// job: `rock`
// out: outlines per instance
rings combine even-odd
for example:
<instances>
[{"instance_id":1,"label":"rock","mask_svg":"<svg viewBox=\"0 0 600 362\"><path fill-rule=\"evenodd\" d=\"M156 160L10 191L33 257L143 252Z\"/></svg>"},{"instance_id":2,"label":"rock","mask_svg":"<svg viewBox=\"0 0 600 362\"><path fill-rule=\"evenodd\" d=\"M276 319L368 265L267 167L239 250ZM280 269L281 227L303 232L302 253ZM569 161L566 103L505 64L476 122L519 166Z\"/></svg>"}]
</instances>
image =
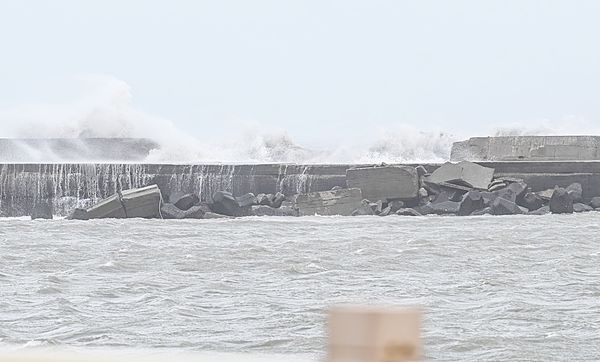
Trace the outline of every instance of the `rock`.
<instances>
[{"instance_id":1,"label":"rock","mask_svg":"<svg viewBox=\"0 0 600 362\"><path fill-rule=\"evenodd\" d=\"M248 193L246 194L235 198L238 204L241 208L247 207L258 204L256 196L252 193Z\"/></svg>"},{"instance_id":2,"label":"rock","mask_svg":"<svg viewBox=\"0 0 600 362\"><path fill-rule=\"evenodd\" d=\"M274 195L272 194L266 194L268 195L263 195L263 197L259 200L257 200L259 205L271 206L274 200Z\"/></svg>"},{"instance_id":3,"label":"rock","mask_svg":"<svg viewBox=\"0 0 600 362\"><path fill-rule=\"evenodd\" d=\"M372 203L369 202L369 200L365 199L361 201L361 206L354 210L351 214L353 216L360 216L373 215L375 214L371 205Z\"/></svg>"},{"instance_id":4,"label":"rock","mask_svg":"<svg viewBox=\"0 0 600 362\"><path fill-rule=\"evenodd\" d=\"M567 191L563 188L556 187L549 203L550 211L555 214L569 214L574 212L573 205L573 200Z\"/></svg>"},{"instance_id":5,"label":"rock","mask_svg":"<svg viewBox=\"0 0 600 362\"><path fill-rule=\"evenodd\" d=\"M66 218L69 220L89 220L89 216L87 210L82 208L77 208Z\"/></svg>"},{"instance_id":6,"label":"rock","mask_svg":"<svg viewBox=\"0 0 600 362\"><path fill-rule=\"evenodd\" d=\"M257 201L257 205L267 205L267 207L270 203L270 201L268 198L266 194L262 193L256 196Z\"/></svg>"},{"instance_id":7,"label":"rock","mask_svg":"<svg viewBox=\"0 0 600 362\"><path fill-rule=\"evenodd\" d=\"M199 197L197 195L193 194L185 194L185 195L178 197L173 204L179 209L184 211L188 210L193 206L199 203L200 201Z\"/></svg>"},{"instance_id":8,"label":"rock","mask_svg":"<svg viewBox=\"0 0 600 362\"><path fill-rule=\"evenodd\" d=\"M500 190L508 186L506 183L502 182L489 186L488 191L492 192Z\"/></svg>"},{"instance_id":9,"label":"rock","mask_svg":"<svg viewBox=\"0 0 600 362\"><path fill-rule=\"evenodd\" d=\"M473 188L483 190L487 190L494 176L494 169L484 167L468 161L463 161L458 163L445 163L437 169L429 176L427 177L427 181L438 184L442 182L446 182L451 184Z\"/></svg>"},{"instance_id":10,"label":"rock","mask_svg":"<svg viewBox=\"0 0 600 362\"><path fill-rule=\"evenodd\" d=\"M424 166L420 165L415 168L417 173L418 177L421 178L428 174L428 172Z\"/></svg>"},{"instance_id":11,"label":"rock","mask_svg":"<svg viewBox=\"0 0 600 362\"><path fill-rule=\"evenodd\" d=\"M515 182L500 190L494 191L494 193L499 197L510 201L516 204L520 198L524 195L527 190L527 185L523 182Z\"/></svg>"},{"instance_id":12,"label":"rock","mask_svg":"<svg viewBox=\"0 0 600 362\"><path fill-rule=\"evenodd\" d=\"M230 216L244 216L248 215L251 211L249 207L241 208L237 200L231 193L224 191L217 191L213 196L213 202L209 205L212 212L219 214Z\"/></svg>"},{"instance_id":13,"label":"rock","mask_svg":"<svg viewBox=\"0 0 600 362\"><path fill-rule=\"evenodd\" d=\"M574 203L580 203L583 199L583 189L581 184L579 183L573 183L566 188L567 193L570 195Z\"/></svg>"},{"instance_id":14,"label":"rock","mask_svg":"<svg viewBox=\"0 0 600 362\"><path fill-rule=\"evenodd\" d=\"M492 208L490 207L485 207L485 208L478 210L473 211L470 215L472 216L476 216L491 215L492 213Z\"/></svg>"},{"instance_id":15,"label":"rock","mask_svg":"<svg viewBox=\"0 0 600 362\"><path fill-rule=\"evenodd\" d=\"M49 220L53 219L53 205L51 200L38 200L33 209L31 215L31 220L40 219L49 219Z\"/></svg>"},{"instance_id":16,"label":"rock","mask_svg":"<svg viewBox=\"0 0 600 362\"><path fill-rule=\"evenodd\" d=\"M261 205L252 206L252 214L256 216L298 216L298 212L291 207L286 206L282 206L279 208L274 208L269 206Z\"/></svg>"},{"instance_id":17,"label":"rock","mask_svg":"<svg viewBox=\"0 0 600 362\"><path fill-rule=\"evenodd\" d=\"M342 187L340 186L335 186L331 188L331 191L336 191L342 189Z\"/></svg>"},{"instance_id":18,"label":"rock","mask_svg":"<svg viewBox=\"0 0 600 362\"><path fill-rule=\"evenodd\" d=\"M388 206L382 210L378 215L379 216L387 216L391 214L392 212L391 213L391 208L392 207Z\"/></svg>"},{"instance_id":19,"label":"rock","mask_svg":"<svg viewBox=\"0 0 600 362\"><path fill-rule=\"evenodd\" d=\"M87 209L88 219L115 218L158 218L160 215L160 205L162 198L160 190L157 185L151 185L146 187L134 189L126 190L116 194L103 200L91 207Z\"/></svg>"},{"instance_id":20,"label":"rock","mask_svg":"<svg viewBox=\"0 0 600 362\"><path fill-rule=\"evenodd\" d=\"M600 208L600 197L594 197L590 202L590 206L594 208L595 209Z\"/></svg>"},{"instance_id":21,"label":"rock","mask_svg":"<svg viewBox=\"0 0 600 362\"><path fill-rule=\"evenodd\" d=\"M538 209L533 211L531 211L527 214L532 215L536 215L540 216L541 215L545 215L550 213L550 207L548 206L543 206Z\"/></svg>"},{"instance_id":22,"label":"rock","mask_svg":"<svg viewBox=\"0 0 600 362\"><path fill-rule=\"evenodd\" d=\"M485 203L480 191L473 190L466 194L465 194L463 198L460 203L459 209L457 215L462 216L471 215L472 213L485 207Z\"/></svg>"},{"instance_id":23,"label":"rock","mask_svg":"<svg viewBox=\"0 0 600 362\"><path fill-rule=\"evenodd\" d=\"M369 204L374 214L378 215L382 212L383 208L383 203L380 199L378 202L372 203Z\"/></svg>"},{"instance_id":24,"label":"rock","mask_svg":"<svg viewBox=\"0 0 600 362\"><path fill-rule=\"evenodd\" d=\"M525 207L529 210L532 211L537 210L544 206L544 200L536 194L532 192L527 192L518 202L519 205Z\"/></svg>"},{"instance_id":25,"label":"rock","mask_svg":"<svg viewBox=\"0 0 600 362\"><path fill-rule=\"evenodd\" d=\"M412 208L402 208L398 210L397 210L395 214L397 215L404 216L422 216L422 214L421 214L414 209Z\"/></svg>"},{"instance_id":26,"label":"rock","mask_svg":"<svg viewBox=\"0 0 600 362\"><path fill-rule=\"evenodd\" d=\"M431 202L424 205L422 205L412 208L414 210L420 214L421 215L425 215L434 214L435 212L433 208L432 203Z\"/></svg>"},{"instance_id":27,"label":"rock","mask_svg":"<svg viewBox=\"0 0 600 362\"><path fill-rule=\"evenodd\" d=\"M228 219L233 217L225 215L224 215L212 212L206 212L203 217L203 219Z\"/></svg>"},{"instance_id":28,"label":"rock","mask_svg":"<svg viewBox=\"0 0 600 362\"><path fill-rule=\"evenodd\" d=\"M434 199L431 203L437 203L441 202L450 201L458 202L462 201L463 197L465 193L461 191L447 189L443 189Z\"/></svg>"},{"instance_id":29,"label":"rock","mask_svg":"<svg viewBox=\"0 0 600 362\"><path fill-rule=\"evenodd\" d=\"M434 203L430 204L433 213L440 215L451 214L456 214L459 212L460 206L460 202L450 201L444 201L442 202Z\"/></svg>"},{"instance_id":30,"label":"rock","mask_svg":"<svg viewBox=\"0 0 600 362\"><path fill-rule=\"evenodd\" d=\"M427 198L429 196L429 192L423 187L419 189L418 194L419 198Z\"/></svg>"},{"instance_id":31,"label":"rock","mask_svg":"<svg viewBox=\"0 0 600 362\"><path fill-rule=\"evenodd\" d=\"M491 203L498 197L496 193L487 191L481 191L480 194L484 202L484 206L487 207L491 206Z\"/></svg>"},{"instance_id":32,"label":"rock","mask_svg":"<svg viewBox=\"0 0 600 362\"><path fill-rule=\"evenodd\" d=\"M515 202L499 197L491 203L491 211L493 215L514 215L523 214L527 212L527 210L518 206Z\"/></svg>"},{"instance_id":33,"label":"rock","mask_svg":"<svg viewBox=\"0 0 600 362\"><path fill-rule=\"evenodd\" d=\"M388 205L391 209L391 213L394 213L399 210L403 208L404 208L405 204L403 201L397 200L393 200L388 202Z\"/></svg>"},{"instance_id":34,"label":"rock","mask_svg":"<svg viewBox=\"0 0 600 362\"><path fill-rule=\"evenodd\" d=\"M205 209L201 206L193 206L186 210L182 210L175 205L170 203L166 203L161 206L161 215L163 219L204 219Z\"/></svg>"},{"instance_id":35,"label":"rock","mask_svg":"<svg viewBox=\"0 0 600 362\"><path fill-rule=\"evenodd\" d=\"M274 208L279 208L285 200L285 196L283 193L279 192L275 194L271 205Z\"/></svg>"},{"instance_id":36,"label":"rock","mask_svg":"<svg viewBox=\"0 0 600 362\"><path fill-rule=\"evenodd\" d=\"M576 203L574 204L573 205L573 209L575 213L587 212L594 211L594 208L585 204L581 203Z\"/></svg>"},{"instance_id":37,"label":"rock","mask_svg":"<svg viewBox=\"0 0 600 362\"><path fill-rule=\"evenodd\" d=\"M386 166L384 167L369 167L348 169L346 173L347 186L350 188L357 188L361 190L363 197L372 200L381 200L386 202L390 200L398 199L407 200L416 198L419 190L419 178L415 167L399 166Z\"/></svg>"},{"instance_id":38,"label":"rock","mask_svg":"<svg viewBox=\"0 0 600 362\"><path fill-rule=\"evenodd\" d=\"M547 189L547 190L535 192L535 194L541 198L543 200L549 201L551 198L553 194L555 189Z\"/></svg>"},{"instance_id":39,"label":"rock","mask_svg":"<svg viewBox=\"0 0 600 362\"><path fill-rule=\"evenodd\" d=\"M363 197L360 189L356 188L351 188L339 190L319 192L297 195L294 208L298 209L300 216L311 215L339 215L348 216L352 215L353 211L362 206Z\"/></svg>"}]
</instances>

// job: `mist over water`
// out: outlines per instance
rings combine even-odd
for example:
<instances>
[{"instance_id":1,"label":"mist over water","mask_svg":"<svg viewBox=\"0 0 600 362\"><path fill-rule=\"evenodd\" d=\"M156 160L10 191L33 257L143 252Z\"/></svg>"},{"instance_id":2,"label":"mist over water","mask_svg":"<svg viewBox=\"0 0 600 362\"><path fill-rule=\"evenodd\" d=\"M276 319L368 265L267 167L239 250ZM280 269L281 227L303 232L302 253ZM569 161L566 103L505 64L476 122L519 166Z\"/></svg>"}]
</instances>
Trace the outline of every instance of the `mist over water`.
<instances>
[{"instance_id":1,"label":"mist over water","mask_svg":"<svg viewBox=\"0 0 600 362\"><path fill-rule=\"evenodd\" d=\"M264 129L259 125L245 126L230 132L225 136L199 138L179 128L173 121L142 111L134 105L132 89L127 83L114 77L93 75L80 78L81 90L79 98L65 104L32 104L0 109L0 122L3 126L0 137L9 138L147 138L159 145L139 162L168 163L217 163L268 163L272 162L301 163L374 163L441 162L449 160L452 143L474 136L555 135L600 134L600 129L588 121L572 117L557 121L542 120L492 126L486 134L470 134L461 130L419 129L411 125L401 124L379 129L374 125L359 139L348 137L346 141L336 141L318 146L306 147L284 129L275 130ZM17 151L25 153L32 162L72 162L49 149L43 152L23 146Z\"/></svg>"}]
</instances>

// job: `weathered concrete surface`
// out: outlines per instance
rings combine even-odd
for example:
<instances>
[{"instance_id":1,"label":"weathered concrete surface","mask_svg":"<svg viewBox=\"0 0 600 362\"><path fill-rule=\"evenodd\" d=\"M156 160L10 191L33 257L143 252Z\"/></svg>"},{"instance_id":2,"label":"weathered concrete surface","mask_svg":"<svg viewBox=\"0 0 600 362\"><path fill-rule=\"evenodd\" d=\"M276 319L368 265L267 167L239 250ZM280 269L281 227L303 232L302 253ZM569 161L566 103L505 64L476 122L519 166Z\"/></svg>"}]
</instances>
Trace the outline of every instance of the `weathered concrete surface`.
<instances>
[{"instance_id":1,"label":"weathered concrete surface","mask_svg":"<svg viewBox=\"0 0 600 362\"><path fill-rule=\"evenodd\" d=\"M379 201L412 199L417 197L419 188L419 180L417 172L415 168L410 166L384 166L380 167L351 168L346 171L346 183L349 188L359 188L364 198L373 201Z\"/></svg>"},{"instance_id":2,"label":"weathered concrete surface","mask_svg":"<svg viewBox=\"0 0 600 362\"><path fill-rule=\"evenodd\" d=\"M482 190L487 190L490 183L494 176L494 169L481 166L477 164L465 161L457 163L445 163L433 172L426 180L431 183L437 184L448 183L463 186L471 187Z\"/></svg>"},{"instance_id":3,"label":"weathered concrete surface","mask_svg":"<svg viewBox=\"0 0 600 362\"><path fill-rule=\"evenodd\" d=\"M116 193L118 188L124 190L157 184L166 200L173 194L195 194L204 202L210 202L214 193L220 190L227 190L237 197L250 192L257 194L275 194L280 191L289 197L295 194L330 190L335 186L346 187L346 172L349 168L362 166L351 165L178 165L132 164L0 164L0 217L27 216L32 214L34 206L41 200L53 201L55 215L66 216L76 208L85 208ZM524 180L534 192L552 189L556 186L565 188L576 182L582 185L584 203L600 195L600 161L567 162L563 161L495 161L476 163L496 170L495 178L512 177ZM423 164L429 174L441 166L439 164Z\"/></svg>"},{"instance_id":4,"label":"weathered concrete surface","mask_svg":"<svg viewBox=\"0 0 600 362\"><path fill-rule=\"evenodd\" d=\"M321 215L335 215L350 216L354 210L360 207L363 197L360 189L356 188L343 189L304 194L298 195L295 202L295 207L298 211L300 216Z\"/></svg>"},{"instance_id":5,"label":"weathered concrete surface","mask_svg":"<svg viewBox=\"0 0 600 362\"><path fill-rule=\"evenodd\" d=\"M153 218L160 217L160 210L161 196L160 189L155 185L151 185L146 187L127 190L116 194L101 201L87 210L87 215L89 219L113 218Z\"/></svg>"},{"instance_id":6,"label":"weathered concrete surface","mask_svg":"<svg viewBox=\"0 0 600 362\"><path fill-rule=\"evenodd\" d=\"M455 161L468 160L472 161L517 160L537 161L552 160L600 160L600 136L515 136L513 137L477 137L464 141L454 143L451 154L451 160Z\"/></svg>"}]
</instances>

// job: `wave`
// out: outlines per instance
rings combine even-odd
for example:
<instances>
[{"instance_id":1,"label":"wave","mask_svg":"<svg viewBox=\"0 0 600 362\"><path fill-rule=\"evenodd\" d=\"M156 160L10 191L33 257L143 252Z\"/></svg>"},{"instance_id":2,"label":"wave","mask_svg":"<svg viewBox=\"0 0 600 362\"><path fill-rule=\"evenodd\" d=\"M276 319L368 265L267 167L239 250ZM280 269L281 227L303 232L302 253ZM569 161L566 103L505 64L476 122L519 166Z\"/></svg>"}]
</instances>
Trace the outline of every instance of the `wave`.
<instances>
[{"instance_id":1,"label":"wave","mask_svg":"<svg viewBox=\"0 0 600 362\"><path fill-rule=\"evenodd\" d=\"M267 163L273 162L294 163L375 163L443 162L449 160L453 142L472 136L460 137L454 133L441 130L420 130L411 125L397 124L389 128L366 132L361 139L351 139L322 147L307 148L299 143L285 130L265 131L259 126L242 128L239 133L229 134L223 139L200 139L181 129L172 121L141 111L134 106L132 88L125 82L114 77L93 75L80 78L85 90L80 98L68 104L41 104L27 105L0 110L1 137L12 138L73 138L77 139L94 138L142 138L152 140L155 145L137 158L138 162L173 163ZM492 127L486 135L534 135L576 134L572 130L600 133L600 129L591 126L589 122L570 117L559 122L541 121L503 125ZM24 146L17 149L17 153L24 153L28 161L35 162L68 162L73 160L50 149L41 150Z\"/></svg>"}]
</instances>

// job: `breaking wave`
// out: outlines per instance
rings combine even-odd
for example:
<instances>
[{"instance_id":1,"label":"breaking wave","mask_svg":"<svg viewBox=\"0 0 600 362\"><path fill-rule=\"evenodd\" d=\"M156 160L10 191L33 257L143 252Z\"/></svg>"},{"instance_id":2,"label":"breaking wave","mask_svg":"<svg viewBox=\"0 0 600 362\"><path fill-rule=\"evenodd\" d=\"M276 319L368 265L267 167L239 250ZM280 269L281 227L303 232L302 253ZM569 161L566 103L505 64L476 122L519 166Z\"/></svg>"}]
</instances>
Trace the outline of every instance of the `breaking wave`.
<instances>
[{"instance_id":1,"label":"breaking wave","mask_svg":"<svg viewBox=\"0 0 600 362\"><path fill-rule=\"evenodd\" d=\"M0 110L1 137L15 138L144 138L152 140L157 145L138 161L161 163L195 162L258 163L278 162L293 163L371 163L442 162L449 159L452 143L465 138L443 130L419 130L412 126L399 124L389 129L374 130L360 139L353 139L340 143L308 148L297 142L286 130L265 131L259 127L245 127L237 134L230 134L224 139L200 139L178 128L174 122L142 111L134 106L131 87L125 82L112 77L102 76L87 76L79 80L84 86L83 96L71 103L65 104L27 105ZM560 122L530 122L528 127L510 125L493 128L488 135L572 134L569 129L585 130L589 133L592 129L585 121L573 119ZM24 148L18 152L31 152L31 161L62 162L67 161L49 150L40 154L39 150Z\"/></svg>"}]
</instances>

